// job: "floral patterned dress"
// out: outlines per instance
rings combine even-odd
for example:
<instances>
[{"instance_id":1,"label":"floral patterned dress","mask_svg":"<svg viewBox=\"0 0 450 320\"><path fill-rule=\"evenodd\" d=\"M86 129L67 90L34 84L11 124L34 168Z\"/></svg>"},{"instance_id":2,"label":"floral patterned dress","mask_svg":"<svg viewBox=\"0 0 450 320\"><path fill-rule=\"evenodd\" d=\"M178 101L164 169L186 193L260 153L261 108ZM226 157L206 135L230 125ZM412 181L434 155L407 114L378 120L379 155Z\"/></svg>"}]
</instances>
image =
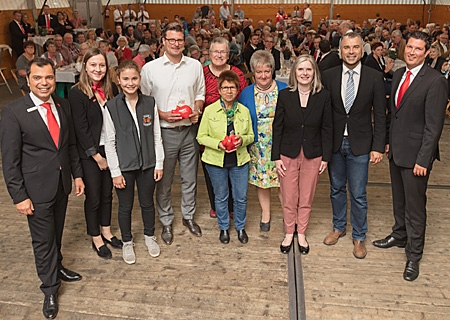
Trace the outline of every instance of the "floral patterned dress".
<instances>
[{"instance_id":1,"label":"floral patterned dress","mask_svg":"<svg viewBox=\"0 0 450 320\"><path fill-rule=\"evenodd\" d=\"M257 119L257 137L257 142L251 145L250 150L250 160L249 183L258 187L266 189L266 188L279 187L279 181L276 173L275 162L270 160L271 156L272 140L272 124L274 119L277 99L278 97L278 89L277 85L271 92L266 93L262 93L257 90L255 85L254 93Z\"/></svg>"}]
</instances>

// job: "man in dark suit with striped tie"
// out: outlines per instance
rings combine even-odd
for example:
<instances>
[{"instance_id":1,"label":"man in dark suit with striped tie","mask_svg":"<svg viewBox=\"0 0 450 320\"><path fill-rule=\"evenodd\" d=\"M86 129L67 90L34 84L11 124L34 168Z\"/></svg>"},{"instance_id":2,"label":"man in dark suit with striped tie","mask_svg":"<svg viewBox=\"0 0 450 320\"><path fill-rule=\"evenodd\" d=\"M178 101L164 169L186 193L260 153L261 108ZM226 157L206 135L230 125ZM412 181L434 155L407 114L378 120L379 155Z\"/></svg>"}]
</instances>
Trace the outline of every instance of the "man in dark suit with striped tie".
<instances>
[{"instance_id":1,"label":"man in dark suit with striped tie","mask_svg":"<svg viewBox=\"0 0 450 320\"><path fill-rule=\"evenodd\" d=\"M361 58L363 54L363 41L358 33L350 32L343 35L340 50L343 61L343 64L325 71L322 76L325 88L331 93L333 112L333 153L331 161L328 166L331 188L330 195L333 213L333 229L326 237L323 242L327 245L333 245L346 234L347 216L347 181L350 195L351 207L350 213L352 226L353 254L357 259L364 259L367 253L364 241L368 230L367 219L367 204L366 187L368 179L368 167L369 161L377 165L382 159L385 148L386 126L386 101L382 74L375 70L361 64ZM373 110L373 125L372 122L372 108Z\"/></svg>"}]
</instances>

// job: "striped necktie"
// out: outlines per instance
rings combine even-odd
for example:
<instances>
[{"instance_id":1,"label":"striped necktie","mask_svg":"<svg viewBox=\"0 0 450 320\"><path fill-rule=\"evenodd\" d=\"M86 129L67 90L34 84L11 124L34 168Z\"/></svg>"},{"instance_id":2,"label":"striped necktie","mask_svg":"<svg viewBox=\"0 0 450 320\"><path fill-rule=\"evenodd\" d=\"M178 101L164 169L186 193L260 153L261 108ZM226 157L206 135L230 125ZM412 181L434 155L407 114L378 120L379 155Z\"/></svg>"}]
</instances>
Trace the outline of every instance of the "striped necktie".
<instances>
[{"instance_id":1,"label":"striped necktie","mask_svg":"<svg viewBox=\"0 0 450 320\"><path fill-rule=\"evenodd\" d=\"M355 90L354 86L354 82L353 78L354 70L348 70L348 74L349 76L347 82L345 100L345 109L347 114L349 113L354 101Z\"/></svg>"}]
</instances>

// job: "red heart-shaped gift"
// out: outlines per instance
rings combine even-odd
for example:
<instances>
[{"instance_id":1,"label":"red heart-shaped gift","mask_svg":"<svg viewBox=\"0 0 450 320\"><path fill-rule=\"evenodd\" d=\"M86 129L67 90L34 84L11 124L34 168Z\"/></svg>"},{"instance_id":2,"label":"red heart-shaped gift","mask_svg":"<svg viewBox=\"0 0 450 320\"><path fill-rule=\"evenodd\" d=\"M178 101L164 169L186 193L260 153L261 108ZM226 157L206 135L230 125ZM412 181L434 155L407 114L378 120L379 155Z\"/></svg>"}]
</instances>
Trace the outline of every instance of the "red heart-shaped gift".
<instances>
[{"instance_id":1,"label":"red heart-shaped gift","mask_svg":"<svg viewBox=\"0 0 450 320\"><path fill-rule=\"evenodd\" d=\"M170 112L173 114L178 114L184 119L190 118L189 117L189 115L192 114L192 109L187 105L178 105L175 109Z\"/></svg>"}]
</instances>

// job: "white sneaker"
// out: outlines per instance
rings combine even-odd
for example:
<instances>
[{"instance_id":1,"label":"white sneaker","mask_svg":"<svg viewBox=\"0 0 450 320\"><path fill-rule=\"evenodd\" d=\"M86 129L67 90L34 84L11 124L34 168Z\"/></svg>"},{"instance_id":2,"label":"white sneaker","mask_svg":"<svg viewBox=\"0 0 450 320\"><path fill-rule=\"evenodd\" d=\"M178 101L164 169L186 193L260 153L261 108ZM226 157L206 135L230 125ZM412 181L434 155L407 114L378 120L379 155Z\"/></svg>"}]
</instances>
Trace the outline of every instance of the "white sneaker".
<instances>
[{"instance_id":1,"label":"white sneaker","mask_svg":"<svg viewBox=\"0 0 450 320\"><path fill-rule=\"evenodd\" d=\"M147 245L150 256L154 257L158 257L160 254L160 248L156 241L156 237L154 236L148 236L144 235L145 239L145 244Z\"/></svg>"},{"instance_id":2,"label":"white sneaker","mask_svg":"<svg viewBox=\"0 0 450 320\"><path fill-rule=\"evenodd\" d=\"M134 264L136 260L136 257L134 251L134 247L133 249L134 243L131 241L127 242L123 242L123 248L122 246L123 253L123 257L124 261L128 264Z\"/></svg>"}]
</instances>

